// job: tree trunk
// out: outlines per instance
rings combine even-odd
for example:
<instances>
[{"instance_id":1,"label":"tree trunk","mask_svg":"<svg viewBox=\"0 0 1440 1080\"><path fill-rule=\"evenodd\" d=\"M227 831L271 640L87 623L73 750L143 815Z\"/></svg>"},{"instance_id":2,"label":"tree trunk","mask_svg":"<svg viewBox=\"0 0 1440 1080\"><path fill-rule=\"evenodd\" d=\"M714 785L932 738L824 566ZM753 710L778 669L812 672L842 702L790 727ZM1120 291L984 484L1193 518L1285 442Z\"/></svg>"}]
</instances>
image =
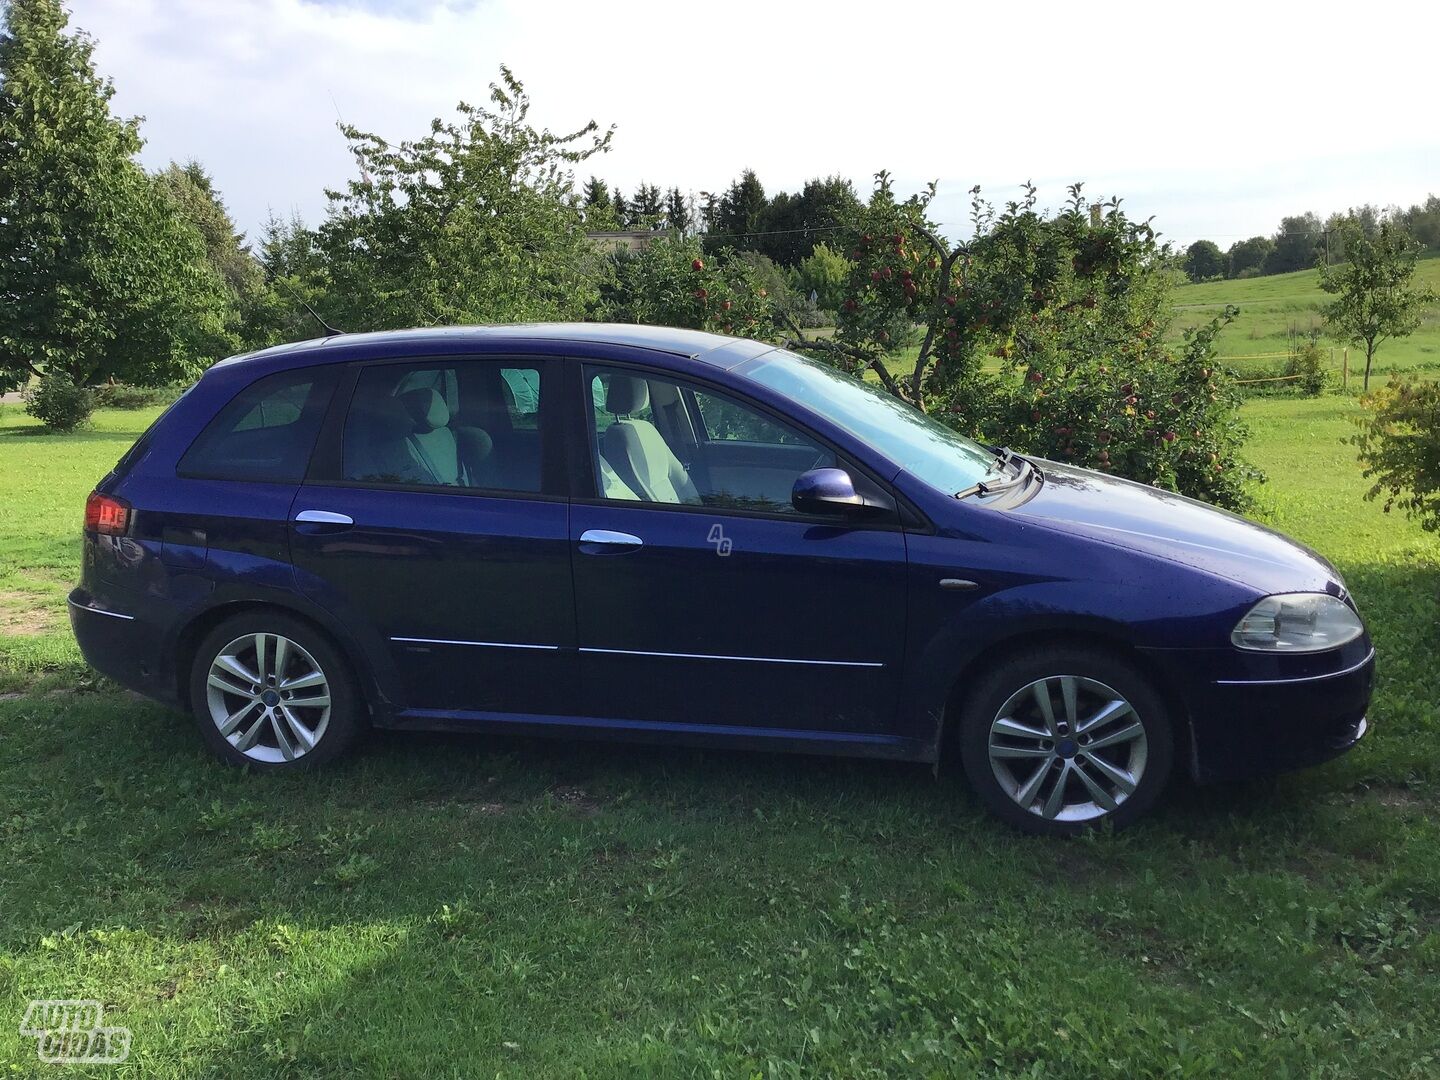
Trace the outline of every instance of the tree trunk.
<instances>
[{"instance_id":1,"label":"tree trunk","mask_svg":"<svg viewBox=\"0 0 1440 1080\"><path fill-rule=\"evenodd\" d=\"M1368 393L1368 389L1374 350L1374 345L1367 342L1366 360L1363 378L1362 388L1362 392Z\"/></svg>"}]
</instances>

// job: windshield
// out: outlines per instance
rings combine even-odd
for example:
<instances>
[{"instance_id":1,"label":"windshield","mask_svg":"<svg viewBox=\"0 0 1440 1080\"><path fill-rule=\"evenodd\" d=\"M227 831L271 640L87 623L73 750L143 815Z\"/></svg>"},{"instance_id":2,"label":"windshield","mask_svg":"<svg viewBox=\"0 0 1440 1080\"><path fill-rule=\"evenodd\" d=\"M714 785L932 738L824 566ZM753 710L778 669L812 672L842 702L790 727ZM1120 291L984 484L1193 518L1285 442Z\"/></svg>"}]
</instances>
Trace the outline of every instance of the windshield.
<instances>
[{"instance_id":1,"label":"windshield","mask_svg":"<svg viewBox=\"0 0 1440 1080\"><path fill-rule=\"evenodd\" d=\"M920 480L950 495L959 492L995 473L997 458L990 450L944 426L886 392L821 363L783 350L765 353L742 373L747 377L814 409L855 437L876 449Z\"/></svg>"}]
</instances>

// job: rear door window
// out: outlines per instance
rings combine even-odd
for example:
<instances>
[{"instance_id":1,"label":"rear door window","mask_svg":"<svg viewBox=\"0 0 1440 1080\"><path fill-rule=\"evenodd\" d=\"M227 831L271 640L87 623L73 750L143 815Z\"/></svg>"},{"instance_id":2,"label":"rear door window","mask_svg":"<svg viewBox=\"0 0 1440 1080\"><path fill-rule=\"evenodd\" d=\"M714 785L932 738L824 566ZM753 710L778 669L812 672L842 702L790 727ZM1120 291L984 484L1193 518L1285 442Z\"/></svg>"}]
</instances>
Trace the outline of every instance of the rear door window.
<instances>
[{"instance_id":1,"label":"rear door window","mask_svg":"<svg viewBox=\"0 0 1440 1080\"><path fill-rule=\"evenodd\" d=\"M305 474L338 375L333 367L318 366L277 373L256 381L240 393L218 413L196 439L179 463L178 474L187 477L244 481L298 482Z\"/></svg>"},{"instance_id":2,"label":"rear door window","mask_svg":"<svg viewBox=\"0 0 1440 1080\"><path fill-rule=\"evenodd\" d=\"M458 361L373 365L362 369L350 404L343 433L341 472L343 480L374 485L428 488L461 488L514 493L541 493L543 485L542 397L542 365L462 360Z\"/></svg>"}]
</instances>

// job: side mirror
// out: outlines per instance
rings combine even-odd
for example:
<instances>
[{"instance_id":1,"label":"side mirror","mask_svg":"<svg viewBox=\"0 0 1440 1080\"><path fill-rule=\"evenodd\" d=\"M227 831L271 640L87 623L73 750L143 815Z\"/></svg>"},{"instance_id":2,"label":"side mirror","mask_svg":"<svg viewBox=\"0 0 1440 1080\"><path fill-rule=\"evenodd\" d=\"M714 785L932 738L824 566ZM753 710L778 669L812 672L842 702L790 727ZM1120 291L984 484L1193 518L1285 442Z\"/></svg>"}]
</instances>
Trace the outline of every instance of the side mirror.
<instances>
[{"instance_id":1,"label":"side mirror","mask_svg":"<svg viewBox=\"0 0 1440 1080\"><path fill-rule=\"evenodd\" d=\"M798 477L792 489L792 504L797 511L805 514L835 516L857 516L873 509L856 490L849 472L839 468L818 468L805 472Z\"/></svg>"}]
</instances>

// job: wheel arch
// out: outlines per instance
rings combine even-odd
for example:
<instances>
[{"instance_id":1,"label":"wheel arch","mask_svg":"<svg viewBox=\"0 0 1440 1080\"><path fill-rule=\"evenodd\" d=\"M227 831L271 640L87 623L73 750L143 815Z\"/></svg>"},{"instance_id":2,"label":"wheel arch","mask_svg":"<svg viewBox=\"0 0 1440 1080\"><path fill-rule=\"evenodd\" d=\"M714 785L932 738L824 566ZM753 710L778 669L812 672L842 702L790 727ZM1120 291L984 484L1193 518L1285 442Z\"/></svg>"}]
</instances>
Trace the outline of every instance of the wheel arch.
<instances>
[{"instance_id":1,"label":"wheel arch","mask_svg":"<svg viewBox=\"0 0 1440 1080\"><path fill-rule=\"evenodd\" d=\"M1134 666L1149 681L1168 711L1176 753L1188 772L1193 772L1193 740L1191 720L1182 695L1155 662L1121 633L1093 627L1083 629L1050 627L1023 631L989 642L966 658L950 683L941 708L935 738L935 767L937 771L956 760L955 741L963 708L978 679L978 674L1016 652L1048 647L1067 646L1103 651Z\"/></svg>"},{"instance_id":2,"label":"wheel arch","mask_svg":"<svg viewBox=\"0 0 1440 1080\"><path fill-rule=\"evenodd\" d=\"M304 623L326 638L337 648L348 665L367 712L373 720L385 705L386 699L373 674L359 645L346 633L323 616L300 605L277 599L238 598L219 601L194 614L178 631L173 648L173 670L177 697L187 710L191 707L189 685L196 652L206 635L223 622L237 615L254 611L274 611Z\"/></svg>"}]
</instances>

